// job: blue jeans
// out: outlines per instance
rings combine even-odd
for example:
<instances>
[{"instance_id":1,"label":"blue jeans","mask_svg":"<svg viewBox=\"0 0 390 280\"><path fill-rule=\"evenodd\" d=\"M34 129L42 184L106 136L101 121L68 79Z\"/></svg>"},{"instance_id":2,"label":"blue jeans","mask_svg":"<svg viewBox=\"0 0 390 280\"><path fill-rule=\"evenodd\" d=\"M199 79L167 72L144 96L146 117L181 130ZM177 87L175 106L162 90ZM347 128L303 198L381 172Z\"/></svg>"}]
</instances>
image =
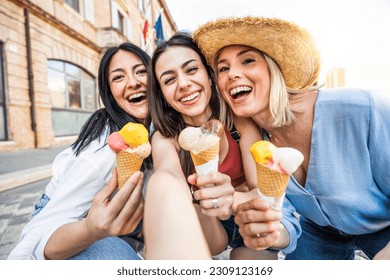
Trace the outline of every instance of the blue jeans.
<instances>
[{"instance_id":1,"label":"blue jeans","mask_svg":"<svg viewBox=\"0 0 390 280\"><path fill-rule=\"evenodd\" d=\"M98 241L94 243L83 251L72 257L68 260L140 260L140 258L131 246L120 238L118 237L108 237Z\"/></svg>"},{"instance_id":2,"label":"blue jeans","mask_svg":"<svg viewBox=\"0 0 390 280\"><path fill-rule=\"evenodd\" d=\"M227 234L228 240L228 242L229 244L232 240L234 232L234 224L235 226L234 220L234 216L232 216L228 219L223 221L221 221L221 223L225 230Z\"/></svg>"},{"instance_id":3,"label":"blue jeans","mask_svg":"<svg viewBox=\"0 0 390 280\"><path fill-rule=\"evenodd\" d=\"M50 200L50 198L44 193L43 193L36 203L34 207L34 210L32 214L30 219L31 219L37 215L47 204Z\"/></svg>"},{"instance_id":4,"label":"blue jeans","mask_svg":"<svg viewBox=\"0 0 390 280\"><path fill-rule=\"evenodd\" d=\"M370 234L358 235L353 235L347 234L329 226L325 227L320 226L309 220L301 216L300 218L300 222L302 229L302 235L299 237L296 250L286 256L285 260L353 260L355 257L355 250L362 250L371 260L390 240L390 226L384 229Z\"/></svg>"}]
</instances>

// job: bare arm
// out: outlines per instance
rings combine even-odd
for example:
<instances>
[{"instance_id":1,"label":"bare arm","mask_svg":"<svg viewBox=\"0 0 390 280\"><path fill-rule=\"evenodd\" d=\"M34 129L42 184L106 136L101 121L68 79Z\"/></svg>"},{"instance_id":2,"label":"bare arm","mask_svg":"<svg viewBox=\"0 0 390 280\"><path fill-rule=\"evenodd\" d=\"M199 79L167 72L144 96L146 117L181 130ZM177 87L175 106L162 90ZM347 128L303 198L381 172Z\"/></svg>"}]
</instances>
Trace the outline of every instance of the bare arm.
<instances>
[{"instance_id":1,"label":"bare arm","mask_svg":"<svg viewBox=\"0 0 390 280\"><path fill-rule=\"evenodd\" d=\"M189 192L183 187L181 182L170 174L166 172L155 171L148 182L145 206L144 229L146 254L145 259L191 259L211 259L211 254L196 211L192 204L192 198Z\"/></svg>"},{"instance_id":2,"label":"bare arm","mask_svg":"<svg viewBox=\"0 0 390 280\"><path fill-rule=\"evenodd\" d=\"M133 174L125 184L111 200L110 198L117 186L117 179L116 172L114 172L112 178L107 184L94 198L88 214L86 218L82 220L64 225L58 228L49 239L45 247L44 253L46 259L67 259L82 251L95 242L105 237L125 234L134 231L143 216L143 207L144 203L142 197L143 175L140 171Z\"/></svg>"},{"instance_id":3,"label":"bare arm","mask_svg":"<svg viewBox=\"0 0 390 280\"><path fill-rule=\"evenodd\" d=\"M222 178L223 174L219 173L216 176L207 181L209 177L204 176L201 182L202 185L212 184L221 186L211 188L207 191L204 197L199 197L196 199L207 200L210 205L206 206L211 209L211 205L212 198L220 197L221 206L225 206L218 209L213 209L210 211L204 211L203 208L196 206L197 213L206 237L207 242L211 252L213 255L221 253L227 247L227 235L217 216L230 217L231 211L230 209L228 214L226 209L232 202L232 198L224 197L226 193L230 192L229 185L226 181L227 176ZM158 131L153 135L152 142L152 153L155 173L168 173L174 178L191 198L189 184L197 185L196 181L187 181L182 171L178 155L179 147L176 140L164 138ZM181 199L180 197L176 197L176 199ZM164 188L168 186L160 186Z\"/></svg>"},{"instance_id":4,"label":"bare arm","mask_svg":"<svg viewBox=\"0 0 390 280\"><path fill-rule=\"evenodd\" d=\"M257 188L257 181L256 166L252 156L250 153L250 148L252 144L260 140L262 140L262 136L259 128L251 119L247 118L242 118L235 116L234 119L234 123L237 130L240 134L240 140L239 144L241 152L242 160L247 183L251 189Z\"/></svg>"},{"instance_id":5,"label":"bare arm","mask_svg":"<svg viewBox=\"0 0 390 280\"><path fill-rule=\"evenodd\" d=\"M188 189L187 181L183 173L178 155L179 147L177 141L174 139L169 139L162 136L159 132L155 132L151 140L152 152L153 163L155 172L165 172L171 175L176 178Z\"/></svg>"}]
</instances>

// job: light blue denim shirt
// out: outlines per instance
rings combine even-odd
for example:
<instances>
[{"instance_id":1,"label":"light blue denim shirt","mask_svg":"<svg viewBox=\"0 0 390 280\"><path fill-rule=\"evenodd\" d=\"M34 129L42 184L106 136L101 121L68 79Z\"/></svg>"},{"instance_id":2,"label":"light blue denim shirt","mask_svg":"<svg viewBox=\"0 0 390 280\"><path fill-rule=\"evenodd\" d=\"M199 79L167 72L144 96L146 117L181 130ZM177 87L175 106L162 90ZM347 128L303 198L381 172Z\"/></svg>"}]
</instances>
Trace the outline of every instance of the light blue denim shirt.
<instances>
[{"instance_id":1,"label":"light blue denim shirt","mask_svg":"<svg viewBox=\"0 0 390 280\"><path fill-rule=\"evenodd\" d=\"M390 97L380 93L360 89L344 88L343 89L321 90L318 95L315 107L310 158L306 182L303 188L292 176L287 187L284 213L285 219L284 223L289 231L291 242L286 251L287 253L296 247L296 240L299 236L301 231L296 225L292 215L294 210L301 215L321 226L331 226L347 234L358 235L375 232L390 226Z\"/></svg>"}]
</instances>

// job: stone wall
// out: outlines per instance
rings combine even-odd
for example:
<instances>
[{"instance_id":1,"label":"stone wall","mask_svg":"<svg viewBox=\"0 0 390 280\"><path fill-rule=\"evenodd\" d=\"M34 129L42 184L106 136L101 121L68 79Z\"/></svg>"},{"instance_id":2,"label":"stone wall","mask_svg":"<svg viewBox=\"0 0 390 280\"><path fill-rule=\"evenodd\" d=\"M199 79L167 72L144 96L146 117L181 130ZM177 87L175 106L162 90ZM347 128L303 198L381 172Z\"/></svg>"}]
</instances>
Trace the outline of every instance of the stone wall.
<instances>
[{"instance_id":1,"label":"stone wall","mask_svg":"<svg viewBox=\"0 0 390 280\"><path fill-rule=\"evenodd\" d=\"M163 0L151 0L153 5L146 7L145 12L138 10L138 0L93 0L94 11L92 20L88 20L61 0L7 0L0 2L0 41L4 46L3 50L6 106L8 137L7 141L0 141L0 152L23 149L50 147L59 144L63 145L74 141L75 137L55 137L52 122L52 108L48 86L47 60L52 59L60 60L74 64L88 72L93 77L97 78L98 66L102 50L107 44L117 44L128 40L137 45L143 47L142 36L143 26L147 16L147 10L152 8L159 11L164 7L164 26L169 34L174 34L176 27ZM130 20L131 24L126 27L132 29L126 35L112 26L112 6L114 2ZM32 74L28 74L28 65L25 10L28 10L30 39L30 43ZM31 107L33 102L35 110L35 133L33 128ZM154 47L148 46L148 53L152 52ZM33 99L30 95L31 87L33 91Z\"/></svg>"}]
</instances>

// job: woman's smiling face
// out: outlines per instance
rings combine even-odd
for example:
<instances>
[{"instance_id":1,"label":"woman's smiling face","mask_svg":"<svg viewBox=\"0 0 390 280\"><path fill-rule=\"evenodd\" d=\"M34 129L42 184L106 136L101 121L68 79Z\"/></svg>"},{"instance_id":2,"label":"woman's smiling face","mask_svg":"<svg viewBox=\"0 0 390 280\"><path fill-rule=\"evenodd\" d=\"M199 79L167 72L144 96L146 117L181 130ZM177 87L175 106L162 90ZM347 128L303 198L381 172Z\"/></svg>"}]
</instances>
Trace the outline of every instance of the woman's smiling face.
<instances>
[{"instance_id":1,"label":"woman's smiling face","mask_svg":"<svg viewBox=\"0 0 390 280\"><path fill-rule=\"evenodd\" d=\"M148 106L146 97L147 83L147 71L145 66L140 58L131 52L120 50L113 55L109 64L108 77L110 89L114 98L119 106L125 111L140 121L146 118L148 114Z\"/></svg>"},{"instance_id":2,"label":"woman's smiling face","mask_svg":"<svg viewBox=\"0 0 390 280\"><path fill-rule=\"evenodd\" d=\"M219 90L223 97L236 115L244 117L251 117L259 113L268 111L270 84L270 74L265 59L259 51L251 47L240 45L233 45L222 49L216 59L217 82Z\"/></svg>"},{"instance_id":3,"label":"woman's smiling face","mask_svg":"<svg viewBox=\"0 0 390 280\"><path fill-rule=\"evenodd\" d=\"M196 125L196 122L202 122L211 115L211 110L209 104L212 94L209 77L205 68L198 54L189 47L174 46L169 48L161 54L156 63L155 70L156 76L159 83L166 102L173 108L181 114L186 123Z\"/></svg>"}]
</instances>

